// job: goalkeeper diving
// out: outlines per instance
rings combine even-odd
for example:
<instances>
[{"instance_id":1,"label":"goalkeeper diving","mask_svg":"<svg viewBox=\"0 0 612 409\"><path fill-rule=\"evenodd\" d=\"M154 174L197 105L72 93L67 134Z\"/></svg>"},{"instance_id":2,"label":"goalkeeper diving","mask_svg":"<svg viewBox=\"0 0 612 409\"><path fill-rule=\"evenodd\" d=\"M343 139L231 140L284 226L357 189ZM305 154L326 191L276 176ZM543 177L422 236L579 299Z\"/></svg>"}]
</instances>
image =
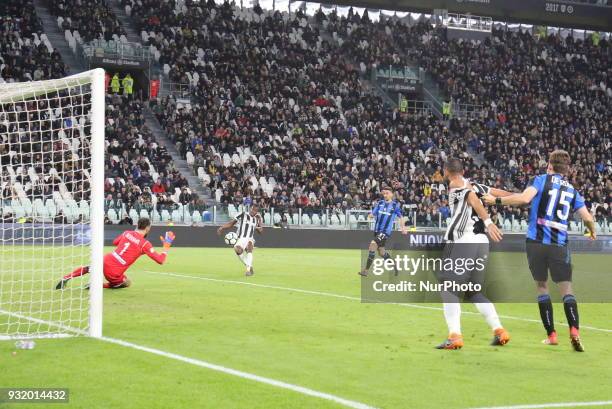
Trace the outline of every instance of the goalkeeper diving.
<instances>
[{"instance_id":1,"label":"goalkeeper diving","mask_svg":"<svg viewBox=\"0 0 612 409\"><path fill-rule=\"evenodd\" d=\"M175 238L174 232L166 232L164 237L160 237L163 246L163 250L160 254L154 250L152 245L146 238L150 231L151 227L151 221L147 218L141 218L138 222L136 230L123 232L112 242L117 248L104 256L103 269L104 276L107 281L103 286L105 288L115 289L126 288L131 285L131 280L124 274L128 269L140 256L145 254L157 263L161 265L166 261L168 251L172 244ZM89 266L84 266L76 269L71 273L63 277L56 286L56 289L63 289L71 279L89 273Z\"/></svg>"}]
</instances>

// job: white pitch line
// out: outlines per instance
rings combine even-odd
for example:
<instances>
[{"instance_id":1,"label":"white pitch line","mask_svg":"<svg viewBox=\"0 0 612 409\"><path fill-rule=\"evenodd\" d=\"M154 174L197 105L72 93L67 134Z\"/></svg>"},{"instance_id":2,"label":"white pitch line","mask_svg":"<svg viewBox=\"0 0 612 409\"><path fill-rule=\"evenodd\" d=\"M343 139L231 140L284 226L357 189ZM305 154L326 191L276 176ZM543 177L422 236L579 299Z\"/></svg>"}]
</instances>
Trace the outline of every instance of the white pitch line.
<instances>
[{"instance_id":1,"label":"white pitch line","mask_svg":"<svg viewBox=\"0 0 612 409\"><path fill-rule=\"evenodd\" d=\"M569 408L582 407L607 406L612 406L612 401L595 401L591 402L570 402L554 403L536 404L532 404L509 406L502 406L488 407L474 408L477 409L541 409L564 408L571 407Z\"/></svg>"},{"instance_id":2,"label":"white pitch line","mask_svg":"<svg viewBox=\"0 0 612 409\"><path fill-rule=\"evenodd\" d=\"M359 409L376 409L366 404L346 399L330 394L304 387L253 374L214 364L200 360L144 346L121 340L108 337L102 337L101 339L107 342L142 351L194 365L235 376L285 389L305 395L311 396L331 401L350 408Z\"/></svg>"},{"instance_id":3,"label":"white pitch line","mask_svg":"<svg viewBox=\"0 0 612 409\"><path fill-rule=\"evenodd\" d=\"M100 338L94 338L110 343L160 356L231 375L285 389L305 395L316 397L321 399L328 400L353 409L376 409L376 408L363 403L350 400L330 394L297 385L233 369L204 361L141 345L126 341L110 337L104 336ZM50 325L64 330L71 331L79 335L87 335L86 331L67 326L61 323L30 317L21 314L0 309L0 313L18 318L28 320L40 324Z\"/></svg>"},{"instance_id":4,"label":"white pitch line","mask_svg":"<svg viewBox=\"0 0 612 409\"><path fill-rule=\"evenodd\" d=\"M145 273L159 275L200 280L223 283L242 285L287 291L315 295L343 299L354 301L363 301L358 297L344 295L326 292L279 286L255 283L243 281L219 279L207 277L197 276L168 272L144 271ZM423 305L403 303L386 303L411 308L442 311L442 307L436 307ZM540 323L541 321L534 319L504 315L499 315L500 318L527 322ZM612 333L612 329L607 329L581 325L581 328L602 332ZM462 314L475 315L481 316L480 312L462 311ZM567 326L567 323L557 322L556 324Z\"/></svg>"}]
</instances>

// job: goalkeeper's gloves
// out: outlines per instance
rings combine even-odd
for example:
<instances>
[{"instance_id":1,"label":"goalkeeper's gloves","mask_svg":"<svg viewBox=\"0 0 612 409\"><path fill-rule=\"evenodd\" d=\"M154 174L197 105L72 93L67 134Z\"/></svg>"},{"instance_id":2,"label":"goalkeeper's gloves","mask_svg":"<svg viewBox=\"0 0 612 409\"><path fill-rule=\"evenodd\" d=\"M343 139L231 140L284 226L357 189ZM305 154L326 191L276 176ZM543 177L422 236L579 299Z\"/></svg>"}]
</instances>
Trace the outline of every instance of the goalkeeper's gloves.
<instances>
[{"instance_id":1,"label":"goalkeeper's gloves","mask_svg":"<svg viewBox=\"0 0 612 409\"><path fill-rule=\"evenodd\" d=\"M164 250L168 250L171 246L176 236L173 232L170 231L165 233L165 236L160 236L160 239L162 243Z\"/></svg>"}]
</instances>

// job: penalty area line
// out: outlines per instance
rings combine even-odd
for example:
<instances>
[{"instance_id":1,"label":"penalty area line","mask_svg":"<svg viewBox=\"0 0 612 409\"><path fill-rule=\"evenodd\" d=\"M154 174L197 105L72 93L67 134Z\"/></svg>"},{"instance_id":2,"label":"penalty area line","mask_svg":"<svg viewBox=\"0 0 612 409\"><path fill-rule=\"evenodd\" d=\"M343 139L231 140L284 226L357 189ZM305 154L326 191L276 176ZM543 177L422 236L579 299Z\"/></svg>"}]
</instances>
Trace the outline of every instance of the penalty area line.
<instances>
[{"instance_id":1,"label":"penalty area line","mask_svg":"<svg viewBox=\"0 0 612 409\"><path fill-rule=\"evenodd\" d=\"M581 402L567 402L553 403L535 404L531 404L508 406L482 407L474 409L542 409L565 408L585 407L606 406L612 406L612 400L608 401L603 401Z\"/></svg>"},{"instance_id":2,"label":"penalty area line","mask_svg":"<svg viewBox=\"0 0 612 409\"><path fill-rule=\"evenodd\" d=\"M354 301L363 301L360 297L344 295L327 292L287 287L233 280L229 280L175 273L176 272L159 272L146 270L144 273L178 278L191 279L222 283L242 285L263 288L314 295L343 299ZM423 305L403 303L387 303L409 308L443 311L443 308ZM503 315L499 315L499 318L526 322L539 323L542 322L535 319ZM581 325L581 328L608 333L612 333L612 329L599 328L585 325ZM480 316L480 312L466 311L462 311L462 314ZM567 326L567 323L557 322L557 324Z\"/></svg>"},{"instance_id":3,"label":"penalty area line","mask_svg":"<svg viewBox=\"0 0 612 409\"><path fill-rule=\"evenodd\" d=\"M318 391L305 387L269 378L215 364L165 351L137 344L127 341L110 337L105 336L95 339L148 353L171 359L234 376L288 390L305 395L331 401L346 407L356 409L376 409L375 407L359 402L350 400L334 395ZM21 314L0 309L0 314L11 316L21 319L70 331L78 335L87 335L86 331L70 327L58 322L44 320L26 316Z\"/></svg>"},{"instance_id":4,"label":"penalty area line","mask_svg":"<svg viewBox=\"0 0 612 409\"><path fill-rule=\"evenodd\" d=\"M327 400L337 403L346 407L357 409L376 409L366 404L346 399L340 397L301 386L257 375L226 367L204 361L149 347L136 344L126 341L109 337L102 337L101 340L137 350L142 351L208 369L246 379L299 393L305 395Z\"/></svg>"}]
</instances>

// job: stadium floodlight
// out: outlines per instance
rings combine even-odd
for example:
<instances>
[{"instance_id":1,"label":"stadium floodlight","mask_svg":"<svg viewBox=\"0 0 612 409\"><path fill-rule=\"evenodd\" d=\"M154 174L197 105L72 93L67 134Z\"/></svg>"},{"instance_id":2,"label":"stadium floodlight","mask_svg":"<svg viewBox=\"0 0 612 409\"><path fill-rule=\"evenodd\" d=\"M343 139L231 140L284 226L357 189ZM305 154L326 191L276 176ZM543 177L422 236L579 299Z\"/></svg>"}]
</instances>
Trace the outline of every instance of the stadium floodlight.
<instances>
[{"instance_id":1,"label":"stadium floodlight","mask_svg":"<svg viewBox=\"0 0 612 409\"><path fill-rule=\"evenodd\" d=\"M96 69L60 79L0 84L0 160L2 164L0 183L0 339L38 338L88 335L99 338L102 334L102 280L104 225L104 69ZM81 282L61 290L55 290L55 283L64 275L81 265L89 265L91 273Z\"/></svg>"}]
</instances>

